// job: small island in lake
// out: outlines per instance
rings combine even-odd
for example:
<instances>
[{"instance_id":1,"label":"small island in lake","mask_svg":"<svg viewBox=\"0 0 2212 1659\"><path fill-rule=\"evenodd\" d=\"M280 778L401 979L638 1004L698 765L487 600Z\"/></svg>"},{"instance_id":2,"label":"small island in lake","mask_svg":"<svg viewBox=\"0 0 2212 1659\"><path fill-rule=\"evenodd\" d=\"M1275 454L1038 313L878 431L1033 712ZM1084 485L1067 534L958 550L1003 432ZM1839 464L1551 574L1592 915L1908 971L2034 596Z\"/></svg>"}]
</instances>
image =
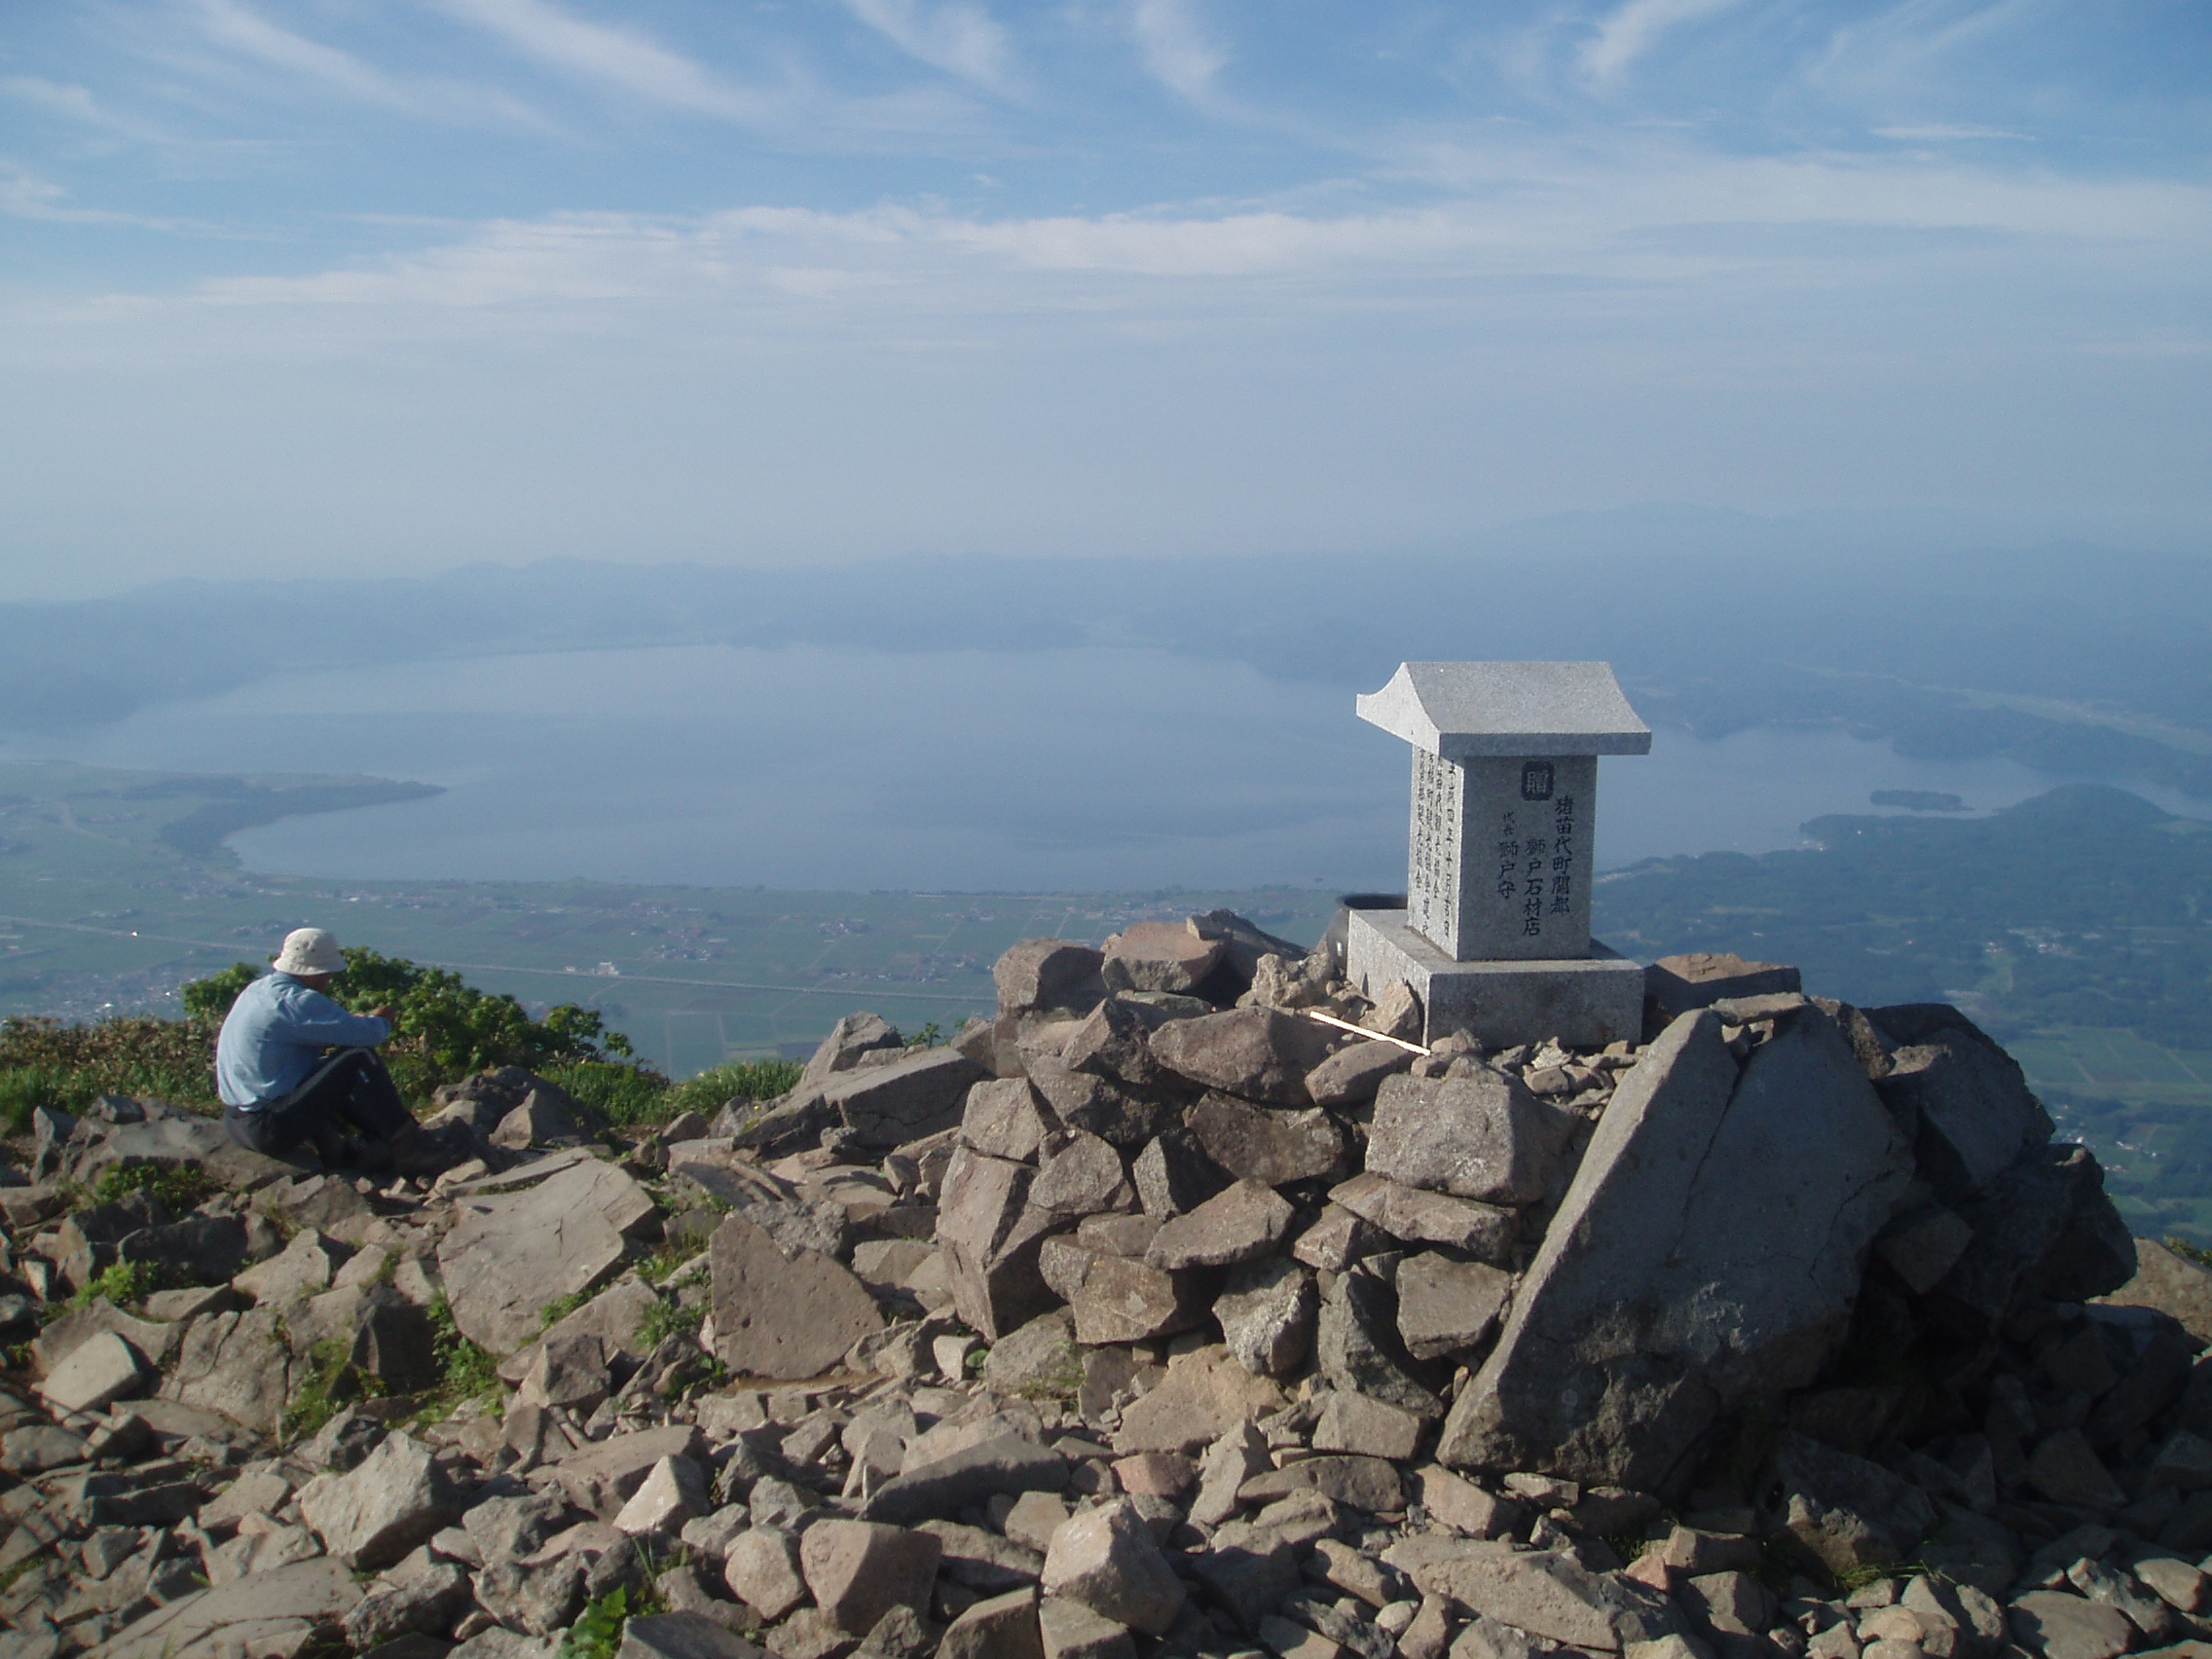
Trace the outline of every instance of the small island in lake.
<instances>
[{"instance_id":1,"label":"small island in lake","mask_svg":"<svg viewBox=\"0 0 2212 1659\"><path fill-rule=\"evenodd\" d=\"M1876 807L1897 807L1918 812L1962 812L1970 810L1961 796L1954 793L1928 791L1892 789L1872 791L1868 800Z\"/></svg>"}]
</instances>

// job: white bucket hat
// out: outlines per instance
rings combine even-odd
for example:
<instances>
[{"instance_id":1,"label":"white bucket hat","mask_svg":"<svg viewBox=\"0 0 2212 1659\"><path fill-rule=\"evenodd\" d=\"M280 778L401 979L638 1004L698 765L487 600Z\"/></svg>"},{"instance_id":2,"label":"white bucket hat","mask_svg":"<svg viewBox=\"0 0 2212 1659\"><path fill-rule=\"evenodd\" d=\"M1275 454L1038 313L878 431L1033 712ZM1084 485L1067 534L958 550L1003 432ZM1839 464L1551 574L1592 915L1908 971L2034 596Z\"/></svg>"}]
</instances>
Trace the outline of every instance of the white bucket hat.
<instances>
[{"instance_id":1,"label":"white bucket hat","mask_svg":"<svg viewBox=\"0 0 2212 1659\"><path fill-rule=\"evenodd\" d=\"M295 930L287 935L273 967L277 972L299 977L341 973L346 965L340 946L332 934L319 928L309 927Z\"/></svg>"}]
</instances>

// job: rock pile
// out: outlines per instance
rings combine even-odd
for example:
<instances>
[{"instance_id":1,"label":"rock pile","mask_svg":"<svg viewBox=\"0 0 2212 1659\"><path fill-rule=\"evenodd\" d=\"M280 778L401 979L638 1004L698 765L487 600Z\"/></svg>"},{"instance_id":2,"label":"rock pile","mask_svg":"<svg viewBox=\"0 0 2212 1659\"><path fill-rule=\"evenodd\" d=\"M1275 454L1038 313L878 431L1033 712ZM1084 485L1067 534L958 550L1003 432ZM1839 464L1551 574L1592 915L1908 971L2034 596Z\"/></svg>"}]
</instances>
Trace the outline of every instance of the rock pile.
<instances>
[{"instance_id":1,"label":"rock pile","mask_svg":"<svg viewBox=\"0 0 2212 1659\"><path fill-rule=\"evenodd\" d=\"M542 1079L495 1073L452 1092L440 1116L462 1160L432 1182L357 1180L242 1153L214 1124L155 1103L109 1099L81 1122L43 1113L24 1171L0 1190L20 1386L0 1400L0 1659L294 1657L335 1642L387 1659L543 1659L590 1606L622 1592L621 1659L1131 1659L1156 1653L1329 1659L1522 1659L1563 1651L1639 1659L2089 1659L2212 1641L2212 1272L2124 1232L2086 1152L2060 1144L2013 1062L1954 1008L1856 1009L1801 994L1793 971L1719 958L1672 958L1650 972L1648 1042L1597 1051L1407 1042L1422 1014L1400 987L1372 1007L1312 957L1220 912L1087 945L1026 940L998 963L999 1015L916 1051L872 1014L842 1020L784 1101L682 1120L625 1145ZM166 1288L90 1299L140 1264Z\"/></svg>"}]
</instances>

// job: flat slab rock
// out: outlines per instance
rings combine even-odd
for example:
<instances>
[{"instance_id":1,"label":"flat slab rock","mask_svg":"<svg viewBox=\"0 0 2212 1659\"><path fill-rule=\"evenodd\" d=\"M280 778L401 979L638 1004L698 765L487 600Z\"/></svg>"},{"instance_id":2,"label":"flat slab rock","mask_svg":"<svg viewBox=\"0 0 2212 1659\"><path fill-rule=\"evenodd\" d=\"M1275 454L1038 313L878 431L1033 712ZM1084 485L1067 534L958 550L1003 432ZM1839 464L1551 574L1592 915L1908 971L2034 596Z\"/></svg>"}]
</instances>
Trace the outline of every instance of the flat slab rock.
<instances>
[{"instance_id":1,"label":"flat slab rock","mask_svg":"<svg viewBox=\"0 0 2212 1659\"><path fill-rule=\"evenodd\" d=\"M866 1287L845 1266L819 1252L803 1249L787 1254L767 1232L739 1214L724 1217L711 1239L712 1301L717 1355L737 1375L785 1380L811 1378L831 1369L857 1341L883 1326L882 1315Z\"/></svg>"},{"instance_id":2,"label":"flat slab rock","mask_svg":"<svg viewBox=\"0 0 2212 1659\"><path fill-rule=\"evenodd\" d=\"M459 1219L438 1245L437 1262L456 1323L464 1335L497 1356L509 1355L539 1335L541 1310L551 1302L588 1290L622 1262L625 1248L622 1229L652 1213L651 1198L622 1171L592 1159L570 1164L520 1193L469 1195L459 1199Z\"/></svg>"},{"instance_id":3,"label":"flat slab rock","mask_svg":"<svg viewBox=\"0 0 2212 1659\"><path fill-rule=\"evenodd\" d=\"M320 1556L198 1592L151 1611L98 1648L100 1659L217 1659L221 1655L271 1650L288 1651L313 1630L331 1630L363 1598L350 1571L335 1559Z\"/></svg>"}]
</instances>

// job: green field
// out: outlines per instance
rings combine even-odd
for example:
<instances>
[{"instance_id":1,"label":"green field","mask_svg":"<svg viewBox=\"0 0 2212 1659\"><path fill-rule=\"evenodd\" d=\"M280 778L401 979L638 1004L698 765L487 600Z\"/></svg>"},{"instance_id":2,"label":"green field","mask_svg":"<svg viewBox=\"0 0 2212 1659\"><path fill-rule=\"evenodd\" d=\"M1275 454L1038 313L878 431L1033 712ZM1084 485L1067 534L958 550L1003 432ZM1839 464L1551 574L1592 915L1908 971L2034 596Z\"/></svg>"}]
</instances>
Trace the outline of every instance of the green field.
<instances>
[{"instance_id":1,"label":"green field","mask_svg":"<svg viewBox=\"0 0 2212 1659\"><path fill-rule=\"evenodd\" d=\"M0 1013L89 1018L112 1012L178 1013L177 985L239 960L266 961L291 926L327 926L345 942L461 970L470 981L538 1008L571 1001L598 1009L655 1064L681 1078L735 1057L808 1051L842 1014L868 1008L911 1033L933 1023L944 1031L995 1006L990 965L1016 939L1046 934L1096 941L1131 921L1229 906L1282 937L1310 942L1333 911L1333 899L1292 890L1090 895L822 893L593 884L387 883L263 877L240 870L226 849L204 846L211 817L296 799L336 809L391 788L373 780L184 778L19 762L0 765Z\"/></svg>"},{"instance_id":2,"label":"green field","mask_svg":"<svg viewBox=\"0 0 2212 1659\"><path fill-rule=\"evenodd\" d=\"M2132 1104L2172 1104L2212 1108L2212 1053L2166 1049L2124 1029L2062 1028L2010 1038L2008 1047L2039 1089L2091 1092Z\"/></svg>"}]
</instances>

